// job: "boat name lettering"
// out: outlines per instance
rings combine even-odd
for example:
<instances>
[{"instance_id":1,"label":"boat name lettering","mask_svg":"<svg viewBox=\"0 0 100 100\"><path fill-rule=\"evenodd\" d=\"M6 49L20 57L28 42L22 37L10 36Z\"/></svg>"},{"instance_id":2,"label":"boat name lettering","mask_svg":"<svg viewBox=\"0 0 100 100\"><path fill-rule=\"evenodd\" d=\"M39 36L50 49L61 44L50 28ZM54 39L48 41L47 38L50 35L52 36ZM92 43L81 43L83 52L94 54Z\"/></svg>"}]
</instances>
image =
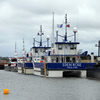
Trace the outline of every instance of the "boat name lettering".
<instances>
[{"instance_id":1,"label":"boat name lettering","mask_svg":"<svg viewBox=\"0 0 100 100\"><path fill-rule=\"evenodd\" d=\"M81 63L63 63L63 67L81 67Z\"/></svg>"}]
</instances>

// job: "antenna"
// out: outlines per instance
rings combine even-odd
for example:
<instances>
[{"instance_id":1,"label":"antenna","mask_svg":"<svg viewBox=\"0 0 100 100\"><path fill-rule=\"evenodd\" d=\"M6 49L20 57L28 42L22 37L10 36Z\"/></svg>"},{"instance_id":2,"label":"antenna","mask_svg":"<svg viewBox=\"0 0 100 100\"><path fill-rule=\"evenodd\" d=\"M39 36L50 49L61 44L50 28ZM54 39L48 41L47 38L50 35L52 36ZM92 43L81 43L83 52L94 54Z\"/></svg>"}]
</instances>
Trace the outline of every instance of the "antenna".
<instances>
[{"instance_id":1,"label":"antenna","mask_svg":"<svg viewBox=\"0 0 100 100\"><path fill-rule=\"evenodd\" d=\"M58 42L58 30L56 30L56 42Z\"/></svg>"},{"instance_id":2,"label":"antenna","mask_svg":"<svg viewBox=\"0 0 100 100\"><path fill-rule=\"evenodd\" d=\"M44 33L42 31L42 25L40 25L40 35L39 33L40 37L40 46L42 46L42 35L44 35Z\"/></svg>"},{"instance_id":3,"label":"antenna","mask_svg":"<svg viewBox=\"0 0 100 100\"><path fill-rule=\"evenodd\" d=\"M15 43L15 54L16 52L16 41Z\"/></svg>"},{"instance_id":4,"label":"antenna","mask_svg":"<svg viewBox=\"0 0 100 100\"><path fill-rule=\"evenodd\" d=\"M40 46L42 46L42 25L40 25Z\"/></svg>"},{"instance_id":5,"label":"antenna","mask_svg":"<svg viewBox=\"0 0 100 100\"><path fill-rule=\"evenodd\" d=\"M39 41L41 47L42 45L42 35L44 35L44 33L42 31L42 25L40 25L40 32L38 32L38 34L40 37L40 43Z\"/></svg>"},{"instance_id":6,"label":"antenna","mask_svg":"<svg viewBox=\"0 0 100 100\"><path fill-rule=\"evenodd\" d=\"M65 41L67 41L67 14L65 14Z\"/></svg>"},{"instance_id":7,"label":"antenna","mask_svg":"<svg viewBox=\"0 0 100 100\"><path fill-rule=\"evenodd\" d=\"M74 42L76 42L76 38L77 28L75 27L73 28L74 36Z\"/></svg>"},{"instance_id":8,"label":"antenna","mask_svg":"<svg viewBox=\"0 0 100 100\"><path fill-rule=\"evenodd\" d=\"M53 11L53 15L52 24L52 38L53 36L51 43L52 43L52 47L54 47L54 13Z\"/></svg>"},{"instance_id":9,"label":"antenna","mask_svg":"<svg viewBox=\"0 0 100 100\"><path fill-rule=\"evenodd\" d=\"M47 35L47 47L49 47L49 35Z\"/></svg>"},{"instance_id":10,"label":"antenna","mask_svg":"<svg viewBox=\"0 0 100 100\"><path fill-rule=\"evenodd\" d=\"M23 52L22 53L24 58L25 56L25 52L26 54L25 50L24 39L23 37Z\"/></svg>"},{"instance_id":11,"label":"antenna","mask_svg":"<svg viewBox=\"0 0 100 100\"><path fill-rule=\"evenodd\" d=\"M23 37L23 52L25 50L24 39Z\"/></svg>"},{"instance_id":12,"label":"antenna","mask_svg":"<svg viewBox=\"0 0 100 100\"><path fill-rule=\"evenodd\" d=\"M18 53L17 55L16 45L17 46L16 42L15 41L15 57L17 58Z\"/></svg>"},{"instance_id":13,"label":"antenna","mask_svg":"<svg viewBox=\"0 0 100 100\"><path fill-rule=\"evenodd\" d=\"M33 47L35 47L35 35L33 38Z\"/></svg>"},{"instance_id":14,"label":"antenna","mask_svg":"<svg viewBox=\"0 0 100 100\"><path fill-rule=\"evenodd\" d=\"M40 25L40 33L42 33L42 25Z\"/></svg>"}]
</instances>

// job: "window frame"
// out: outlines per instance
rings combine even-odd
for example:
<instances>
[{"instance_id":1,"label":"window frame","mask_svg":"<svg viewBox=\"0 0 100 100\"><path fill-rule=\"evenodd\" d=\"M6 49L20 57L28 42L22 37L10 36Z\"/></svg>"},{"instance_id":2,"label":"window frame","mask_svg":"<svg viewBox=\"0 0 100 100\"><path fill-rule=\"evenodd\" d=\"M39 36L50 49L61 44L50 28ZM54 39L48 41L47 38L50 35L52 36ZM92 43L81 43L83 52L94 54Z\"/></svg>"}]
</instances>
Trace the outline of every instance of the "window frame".
<instances>
[{"instance_id":1,"label":"window frame","mask_svg":"<svg viewBox=\"0 0 100 100\"><path fill-rule=\"evenodd\" d=\"M62 50L63 49L63 45L59 44L58 45L58 50Z\"/></svg>"}]
</instances>

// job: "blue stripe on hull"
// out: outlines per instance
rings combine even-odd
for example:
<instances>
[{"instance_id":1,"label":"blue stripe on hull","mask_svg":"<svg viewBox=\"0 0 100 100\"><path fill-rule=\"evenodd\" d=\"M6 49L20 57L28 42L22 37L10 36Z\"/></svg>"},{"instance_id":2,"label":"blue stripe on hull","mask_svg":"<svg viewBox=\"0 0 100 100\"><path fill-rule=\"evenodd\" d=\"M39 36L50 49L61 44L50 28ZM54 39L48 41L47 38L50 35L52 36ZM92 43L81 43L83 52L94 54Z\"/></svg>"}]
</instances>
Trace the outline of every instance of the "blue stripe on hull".
<instances>
[{"instance_id":1,"label":"blue stripe on hull","mask_svg":"<svg viewBox=\"0 0 100 100\"><path fill-rule=\"evenodd\" d=\"M23 63L18 63L17 66L19 67L23 67Z\"/></svg>"},{"instance_id":2,"label":"blue stripe on hull","mask_svg":"<svg viewBox=\"0 0 100 100\"><path fill-rule=\"evenodd\" d=\"M84 70L88 68L89 66L89 68L93 68L96 63L48 63L47 65L47 69L50 70L65 70L63 69L70 70L75 70L73 69L78 70Z\"/></svg>"},{"instance_id":3,"label":"blue stripe on hull","mask_svg":"<svg viewBox=\"0 0 100 100\"><path fill-rule=\"evenodd\" d=\"M33 68L33 63L25 63L24 66L26 68Z\"/></svg>"},{"instance_id":4,"label":"blue stripe on hull","mask_svg":"<svg viewBox=\"0 0 100 100\"><path fill-rule=\"evenodd\" d=\"M47 63L46 66L47 69L50 70L86 70L88 68L93 68L96 63ZM27 68L34 68L32 67L39 68L44 68L44 63L34 63L34 65L33 67L33 63L25 63L24 67ZM23 63L18 63L18 67L23 67Z\"/></svg>"},{"instance_id":5,"label":"blue stripe on hull","mask_svg":"<svg viewBox=\"0 0 100 100\"><path fill-rule=\"evenodd\" d=\"M34 67L37 68L44 68L44 63L34 63Z\"/></svg>"},{"instance_id":6,"label":"blue stripe on hull","mask_svg":"<svg viewBox=\"0 0 100 100\"><path fill-rule=\"evenodd\" d=\"M24 67L27 68L33 68L33 63L24 63ZM19 67L23 67L23 63L18 63L17 66Z\"/></svg>"}]
</instances>

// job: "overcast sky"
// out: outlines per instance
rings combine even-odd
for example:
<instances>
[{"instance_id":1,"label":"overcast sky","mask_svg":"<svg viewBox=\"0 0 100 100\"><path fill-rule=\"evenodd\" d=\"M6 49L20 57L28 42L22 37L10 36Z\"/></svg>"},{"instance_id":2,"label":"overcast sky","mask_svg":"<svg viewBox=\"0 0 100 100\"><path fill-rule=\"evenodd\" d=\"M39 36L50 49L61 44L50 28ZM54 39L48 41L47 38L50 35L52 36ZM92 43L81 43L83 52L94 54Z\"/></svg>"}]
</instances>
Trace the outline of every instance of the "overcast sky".
<instances>
[{"instance_id":1,"label":"overcast sky","mask_svg":"<svg viewBox=\"0 0 100 100\"><path fill-rule=\"evenodd\" d=\"M23 41L23 37L25 41L25 49L26 49L28 53L30 49L33 45L33 36L35 36L37 40L38 39L37 34L38 33L40 29L40 25L43 25L43 31L45 35L45 37L52 34L52 12L55 12L55 30L57 29L56 24L64 23L65 14L67 13L68 15L68 22L70 23L70 27L68 30L68 35L74 34L73 33L73 27L77 27L78 28L77 39L80 43L80 47L79 45L78 48L84 50L82 51L88 50L90 54L92 52L94 52L96 56L97 54L97 49L95 46L95 45L100 39L100 1L98 0L0 0L0 56L14 56L15 45L15 41L17 44L17 48L18 56L21 56L23 44L22 39ZM64 30L62 29L60 30L59 28L59 32L62 34L64 34Z\"/></svg>"}]
</instances>

